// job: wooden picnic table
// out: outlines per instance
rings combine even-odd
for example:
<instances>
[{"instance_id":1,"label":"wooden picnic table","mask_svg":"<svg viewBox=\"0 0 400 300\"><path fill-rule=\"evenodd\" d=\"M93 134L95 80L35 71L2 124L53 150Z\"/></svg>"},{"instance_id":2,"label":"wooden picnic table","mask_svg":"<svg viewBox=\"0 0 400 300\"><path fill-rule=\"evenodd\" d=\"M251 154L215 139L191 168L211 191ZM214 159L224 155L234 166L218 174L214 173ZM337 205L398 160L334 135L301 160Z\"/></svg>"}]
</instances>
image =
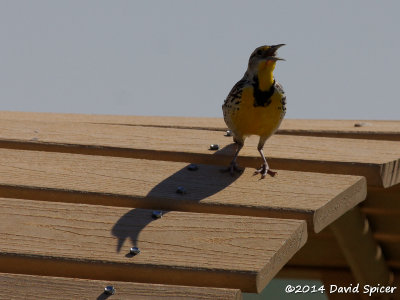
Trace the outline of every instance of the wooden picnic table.
<instances>
[{"instance_id":1,"label":"wooden picnic table","mask_svg":"<svg viewBox=\"0 0 400 300\"><path fill-rule=\"evenodd\" d=\"M118 287L119 295L145 296L161 299L151 291L172 296L186 295L190 298L209 299L241 299L240 291L260 292L275 275L322 279L326 282L350 277L349 267L358 282L390 284L400 268L400 140L400 122L360 121L285 120L281 132L266 143L265 151L273 168L279 170L278 176L260 179L252 175L254 167L260 165L255 139L248 140L237 162L246 168L242 174L233 177L219 171L230 161L234 151L231 137L224 136L225 126L218 118L146 117L8 112L0 114L0 271L0 282L20 282L19 294L33 289L32 282L45 289L47 280L64 290L76 285L74 293L86 285L92 287L84 293L99 296L106 282ZM219 144L219 151L209 151L209 144ZM197 163L198 170L188 170L190 163ZM132 246L141 250L137 255L130 254ZM161 218L154 217L160 210L163 214Z\"/></svg>"}]
</instances>

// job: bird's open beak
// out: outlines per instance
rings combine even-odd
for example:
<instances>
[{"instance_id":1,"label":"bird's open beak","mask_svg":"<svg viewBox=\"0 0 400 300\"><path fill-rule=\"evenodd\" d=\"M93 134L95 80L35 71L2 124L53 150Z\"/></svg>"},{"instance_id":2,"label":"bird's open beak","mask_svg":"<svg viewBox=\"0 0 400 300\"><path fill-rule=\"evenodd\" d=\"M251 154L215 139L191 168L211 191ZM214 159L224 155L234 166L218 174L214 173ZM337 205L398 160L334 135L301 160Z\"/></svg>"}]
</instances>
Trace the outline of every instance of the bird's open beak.
<instances>
[{"instance_id":1,"label":"bird's open beak","mask_svg":"<svg viewBox=\"0 0 400 300\"><path fill-rule=\"evenodd\" d=\"M285 44L277 44L279 45L274 45L270 47L275 50L275 51L279 49L281 47L287 45Z\"/></svg>"},{"instance_id":2,"label":"bird's open beak","mask_svg":"<svg viewBox=\"0 0 400 300\"><path fill-rule=\"evenodd\" d=\"M272 55L275 55L273 56L270 56L266 58L269 60L276 60L274 61L280 60L285 61L285 59L275 56L276 53L277 50L281 47L287 45L285 44L277 44L279 45L275 45L271 46L271 51L272 49L273 53Z\"/></svg>"},{"instance_id":3,"label":"bird's open beak","mask_svg":"<svg viewBox=\"0 0 400 300\"><path fill-rule=\"evenodd\" d=\"M287 61L285 59L275 56L269 56L265 58L268 60L279 61L277 60Z\"/></svg>"}]
</instances>

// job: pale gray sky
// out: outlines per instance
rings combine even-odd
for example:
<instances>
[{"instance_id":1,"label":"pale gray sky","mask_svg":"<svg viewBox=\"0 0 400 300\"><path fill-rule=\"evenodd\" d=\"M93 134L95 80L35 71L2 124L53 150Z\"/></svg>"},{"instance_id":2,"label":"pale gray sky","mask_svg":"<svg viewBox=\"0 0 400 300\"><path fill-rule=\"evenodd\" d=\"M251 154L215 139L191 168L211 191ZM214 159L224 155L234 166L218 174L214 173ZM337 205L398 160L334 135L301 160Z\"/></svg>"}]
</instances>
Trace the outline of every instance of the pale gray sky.
<instances>
[{"instance_id":1,"label":"pale gray sky","mask_svg":"<svg viewBox=\"0 0 400 300\"><path fill-rule=\"evenodd\" d=\"M244 73L249 55L255 47L264 44L287 43L278 53L288 61L278 63L275 74L286 90L288 103L288 118L400 119L399 79L400 61L400 1L320 1L191 1L187 0L173 1L70 1L39 0L33 1L0 0L0 110L156 115L201 116L222 117L221 105L232 86Z\"/></svg>"}]
</instances>

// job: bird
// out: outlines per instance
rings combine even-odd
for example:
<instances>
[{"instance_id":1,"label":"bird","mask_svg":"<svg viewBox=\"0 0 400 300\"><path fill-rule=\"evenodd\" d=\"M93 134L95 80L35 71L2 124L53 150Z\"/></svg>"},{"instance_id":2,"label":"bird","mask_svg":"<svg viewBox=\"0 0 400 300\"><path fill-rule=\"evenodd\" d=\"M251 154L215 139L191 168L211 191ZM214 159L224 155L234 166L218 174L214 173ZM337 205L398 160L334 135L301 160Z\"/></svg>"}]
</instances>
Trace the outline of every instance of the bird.
<instances>
[{"instance_id":1,"label":"bird","mask_svg":"<svg viewBox=\"0 0 400 300\"><path fill-rule=\"evenodd\" d=\"M257 149L261 156L263 163L260 168L255 170L254 175L261 174L261 179L265 178L267 174L273 177L278 173L270 169L263 151L264 145L268 138L274 134L279 127L286 113L286 96L281 84L276 81L273 74L277 62L286 60L275 55L277 50L286 44L278 44L276 45L264 45L256 48L251 54L248 63L247 69L242 78L233 87L226 98L222 106L223 114L225 122L232 134L233 140L236 144L237 148L233 158L229 166L226 170L232 175L236 172L243 172L236 162L240 151L244 145L245 140L248 136L255 135L260 137Z\"/></svg>"}]
</instances>

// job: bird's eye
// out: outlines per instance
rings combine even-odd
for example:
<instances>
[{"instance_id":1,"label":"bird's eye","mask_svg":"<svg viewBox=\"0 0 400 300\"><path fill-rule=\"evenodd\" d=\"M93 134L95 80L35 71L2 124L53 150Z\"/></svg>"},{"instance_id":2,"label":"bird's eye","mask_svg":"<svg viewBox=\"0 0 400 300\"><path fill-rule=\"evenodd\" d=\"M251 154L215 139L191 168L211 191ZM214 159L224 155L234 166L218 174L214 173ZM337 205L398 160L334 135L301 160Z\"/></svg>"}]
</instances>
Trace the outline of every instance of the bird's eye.
<instances>
[{"instance_id":1,"label":"bird's eye","mask_svg":"<svg viewBox=\"0 0 400 300\"><path fill-rule=\"evenodd\" d=\"M257 53L257 55L261 55L262 54L262 50L258 50Z\"/></svg>"}]
</instances>

